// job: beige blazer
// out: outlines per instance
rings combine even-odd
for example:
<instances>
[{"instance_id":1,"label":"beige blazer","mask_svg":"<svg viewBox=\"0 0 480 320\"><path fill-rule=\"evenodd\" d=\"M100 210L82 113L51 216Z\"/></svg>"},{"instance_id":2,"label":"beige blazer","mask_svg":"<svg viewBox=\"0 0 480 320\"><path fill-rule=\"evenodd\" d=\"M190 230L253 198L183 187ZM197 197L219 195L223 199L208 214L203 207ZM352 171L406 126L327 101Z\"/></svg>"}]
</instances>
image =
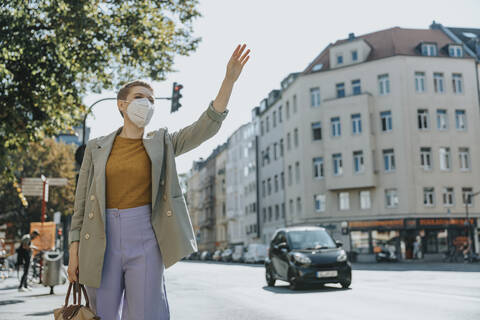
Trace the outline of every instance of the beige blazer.
<instances>
[{"instance_id":1,"label":"beige blazer","mask_svg":"<svg viewBox=\"0 0 480 320\"><path fill-rule=\"evenodd\" d=\"M189 254L198 250L196 240L188 210L179 183L176 168L175 157L193 149L216 134L228 113L228 108L222 114L214 109L212 100L196 121L189 125L173 133L168 133L167 128L161 128L150 132L142 139L145 149L151 160L152 188L152 214L151 221L166 269ZM89 140L86 147L82 164L80 170L75 195L74 210L68 235L69 239L69 244L74 241L79 241L79 282L92 287L99 288L101 281L101 277L106 246L106 234L105 213L106 209L105 182L105 168L115 137L121 130L123 126L108 135Z\"/></svg>"}]
</instances>

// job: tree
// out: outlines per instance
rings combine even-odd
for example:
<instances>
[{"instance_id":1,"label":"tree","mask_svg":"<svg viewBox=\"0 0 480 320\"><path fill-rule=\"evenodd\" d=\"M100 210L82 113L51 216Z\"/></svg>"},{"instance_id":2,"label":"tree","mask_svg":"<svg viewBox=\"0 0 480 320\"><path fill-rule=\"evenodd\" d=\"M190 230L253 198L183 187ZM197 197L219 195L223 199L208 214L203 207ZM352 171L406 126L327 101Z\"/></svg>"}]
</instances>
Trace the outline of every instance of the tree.
<instances>
[{"instance_id":1,"label":"tree","mask_svg":"<svg viewBox=\"0 0 480 320\"><path fill-rule=\"evenodd\" d=\"M81 120L86 110L81 99L89 92L99 93L104 89L118 89L121 84L134 78L149 77L152 81L165 80L167 72L171 71L175 54L187 55L196 49L201 38L191 39L191 20L202 15L195 8L197 0L164 1L154 0L145 1L37 0L24 1L6 0L0 3L0 169L0 178L12 182L16 165L11 155L14 150L25 148L29 141L38 141L69 130Z\"/></svg>"},{"instance_id":2,"label":"tree","mask_svg":"<svg viewBox=\"0 0 480 320\"><path fill-rule=\"evenodd\" d=\"M54 211L59 211L65 214L72 214L73 210L75 187L75 167L74 154L76 146L72 145L68 145L62 142L58 143L53 139L48 138L38 144L33 142L28 145L28 152L20 149L11 153L11 156L17 164L18 170L22 177L30 177L39 178L42 174L48 177L61 177L69 179L67 186L50 186L47 207L47 221L52 220ZM21 209L21 203L18 197L16 189L8 181L0 180L0 206L5 214L0 216L0 224L9 221L16 221L15 226L22 231L21 233L27 232L30 221L41 221L41 197L35 197L27 196L28 204L27 208Z\"/></svg>"}]
</instances>

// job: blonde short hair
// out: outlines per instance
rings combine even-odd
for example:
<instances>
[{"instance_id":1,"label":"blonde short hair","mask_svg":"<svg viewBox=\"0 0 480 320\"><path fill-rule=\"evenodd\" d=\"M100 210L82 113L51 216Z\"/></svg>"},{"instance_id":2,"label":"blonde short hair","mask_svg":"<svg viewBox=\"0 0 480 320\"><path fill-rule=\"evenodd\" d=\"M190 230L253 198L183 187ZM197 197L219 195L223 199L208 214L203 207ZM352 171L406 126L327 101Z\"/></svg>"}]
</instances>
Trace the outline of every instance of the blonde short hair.
<instances>
[{"instance_id":1,"label":"blonde short hair","mask_svg":"<svg viewBox=\"0 0 480 320\"><path fill-rule=\"evenodd\" d=\"M130 91L130 88L136 86L141 86L150 89L153 93L153 89L150 84L142 80L134 80L124 84L120 89L117 94L117 100L126 100L127 97ZM122 112L119 110L121 114L122 118L124 117Z\"/></svg>"}]
</instances>

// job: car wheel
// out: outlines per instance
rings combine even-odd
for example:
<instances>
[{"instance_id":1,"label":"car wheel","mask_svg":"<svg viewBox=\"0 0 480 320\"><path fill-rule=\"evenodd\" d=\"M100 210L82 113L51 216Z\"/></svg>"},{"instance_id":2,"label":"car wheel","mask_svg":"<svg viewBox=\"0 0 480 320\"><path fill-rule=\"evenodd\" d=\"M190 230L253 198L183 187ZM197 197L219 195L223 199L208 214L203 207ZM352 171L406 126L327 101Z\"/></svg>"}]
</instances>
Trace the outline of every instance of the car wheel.
<instances>
[{"instance_id":1,"label":"car wheel","mask_svg":"<svg viewBox=\"0 0 480 320\"><path fill-rule=\"evenodd\" d=\"M300 285L297 279L290 270L289 272L289 278L288 276L289 282L289 289L292 290L298 290L300 287Z\"/></svg>"},{"instance_id":2,"label":"car wheel","mask_svg":"<svg viewBox=\"0 0 480 320\"><path fill-rule=\"evenodd\" d=\"M344 289L348 288L351 284L351 274L349 274L349 276L341 281L340 283L341 285Z\"/></svg>"},{"instance_id":3,"label":"car wheel","mask_svg":"<svg viewBox=\"0 0 480 320\"><path fill-rule=\"evenodd\" d=\"M266 268L266 273L265 273L267 285L270 287L273 287L275 284L276 280L272 274L272 273L269 267Z\"/></svg>"}]
</instances>

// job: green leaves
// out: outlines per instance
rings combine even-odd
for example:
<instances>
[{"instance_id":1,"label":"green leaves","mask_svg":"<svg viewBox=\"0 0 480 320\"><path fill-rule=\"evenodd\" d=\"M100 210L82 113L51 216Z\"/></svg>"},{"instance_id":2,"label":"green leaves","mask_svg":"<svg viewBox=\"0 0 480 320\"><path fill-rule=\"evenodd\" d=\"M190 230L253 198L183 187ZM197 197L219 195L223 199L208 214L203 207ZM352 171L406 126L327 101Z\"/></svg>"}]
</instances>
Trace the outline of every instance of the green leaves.
<instances>
[{"instance_id":1,"label":"green leaves","mask_svg":"<svg viewBox=\"0 0 480 320\"><path fill-rule=\"evenodd\" d=\"M196 10L197 1L93 1L89 0L25 1L6 0L0 3L0 170L0 178L15 170L6 166L16 165L8 160L8 153L16 148L25 147L28 142L40 140L43 135L51 136L79 123L83 118L85 110L83 99L88 93L99 93L103 90L118 90L121 84L135 78L149 78L153 81L165 80L167 72L173 71L173 61L176 54L188 55L190 51L195 51L201 38L192 39L191 20L202 15ZM181 21L182 25L176 25L174 21Z\"/></svg>"}]
</instances>

